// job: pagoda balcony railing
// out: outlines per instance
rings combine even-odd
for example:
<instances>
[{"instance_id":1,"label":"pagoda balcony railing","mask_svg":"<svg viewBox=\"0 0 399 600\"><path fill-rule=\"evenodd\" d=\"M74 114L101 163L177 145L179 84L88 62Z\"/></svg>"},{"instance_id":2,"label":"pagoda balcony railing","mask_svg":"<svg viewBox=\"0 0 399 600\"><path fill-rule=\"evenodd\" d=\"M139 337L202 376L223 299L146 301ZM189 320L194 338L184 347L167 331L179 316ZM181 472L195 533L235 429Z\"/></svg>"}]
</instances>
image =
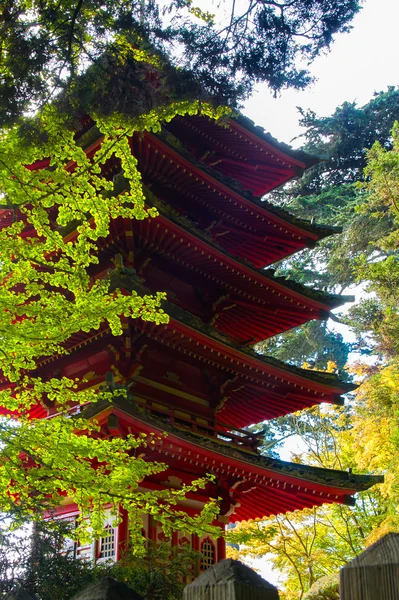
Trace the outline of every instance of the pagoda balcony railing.
<instances>
[{"instance_id":1,"label":"pagoda balcony railing","mask_svg":"<svg viewBox=\"0 0 399 600\"><path fill-rule=\"evenodd\" d=\"M233 446L242 450L256 452L258 447L261 443L260 436L245 430L233 428L229 425L218 422L210 423L208 419L200 417L198 421L195 417L187 417L181 414L181 411L171 408L162 408L157 404L147 400L144 407L152 413L155 417L160 417L175 428L197 436L203 438L211 439L222 445Z\"/></svg>"}]
</instances>

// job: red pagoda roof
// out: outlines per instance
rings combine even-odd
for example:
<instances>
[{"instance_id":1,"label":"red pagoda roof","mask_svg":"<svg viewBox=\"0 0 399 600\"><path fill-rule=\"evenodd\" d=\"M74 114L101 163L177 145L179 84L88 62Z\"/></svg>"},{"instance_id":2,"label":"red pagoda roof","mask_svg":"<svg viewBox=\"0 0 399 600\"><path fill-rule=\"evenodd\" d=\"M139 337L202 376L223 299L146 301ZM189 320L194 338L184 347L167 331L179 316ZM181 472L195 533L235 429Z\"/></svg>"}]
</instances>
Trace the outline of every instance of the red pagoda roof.
<instances>
[{"instance_id":1,"label":"red pagoda roof","mask_svg":"<svg viewBox=\"0 0 399 600\"><path fill-rule=\"evenodd\" d=\"M115 399L112 406L107 402L90 407L86 415L94 418L103 426L102 431L105 435L121 435L125 432L155 434L154 443L145 453L151 461L167 462L168 470L160 474L161 479L167 479L168 475L179 476L179 470L185 482L189 474L194 479L205 472L215 474L218 479L223 481L230 492L228 498L222 498L222 513L227 514L232 522L269 516L275 514L333 502L353 504L352 494L366 489L383 480L383 476L367 476L291 463L262 456L255 452L225 446L222 441L205 439L203 436L181 431L164 421L142 412L138 413L133 402L124 399Z\"/></svg>"},{"instance_id":2,"label":"red pagoda roof","mask_svg":"<svg viewBox=\"0 0 399 600\"><path fill-rule=\"evenodd\" d=\"M316 241L334 232L337 228L313 226L307 222L293 217L283 210L260 200L244 190L236 181L228 178L216 170L196 161L194 156L185 150L172 135L164 133L156 136L147 133L134 135L131 142L133 154L138 158L138 166L145 184L163 200L198 224L199 229L207 231L224 250L250 262L256 267L262 268L308 246L313 246ZM101 146L101 136L94 126L81 139L83 145L88 144L86 151L89 156L93 156ZM23 216L9 209L1 209L0 214L0 227L6 226ZM110 160L106 167L109 176L114 177L119 170L119 162ZM48 161L42 160L27 168L32 170L46 168ZM291 157L291 163L305 167L305 163ZM263 181L268 178L267 169L259 171ZM223 127L213 124L217 131L225 131ZM292 175L284 173L284 182ZM281 151L275 148L276 156L282 155ZM231 122L231 127L242 127ZM241 171L235 167L234 175ZM72 163L67 167L73 169Z\"/></svg>"},{"instance_id":3,"label":"red pagoda roof","mask_svg":"<svg viewBox=\"0 0 399 600\"><path fill-rule=\"evenodd\" d=\"M231 427L238 428L309 407L321 402L342 403L340 396L356 386L341 383L335 375L300 369L261 355L248 348L240 348L211 326L205 325L196 317L170 303L165 303L164 309L171 316L168 325L157 325L137 319L126 324L124 337L115 338L106 329L91 336L87 334L77 334L70 339L67 345L70 355L43 359L38 365L39 376L51 376L54 369L61 376L83 379L90 372L90 385L104 381L105 373L113 368L121 371L128 380L136 380L136 393L175 405L217 420ZM126 290L141 289L136 277L121 276L115 286ZM177 373L171 377L162 374L172 370Z\"/></svg>"},{"instance_id":4,"label":"red pagoda roof","mask_svg":"<svg viewBox=\"0 0 399 600\"><path fill-rule=\"evenodd\" d=\"M255 343L314 319L326 319L330 310L351 299L315 291L281 278L277 278L271 273L262 269L257 269L224 251L211 237L198 230L192 223L176 214L171 215L163 203L155 202L161 214L157 218L133 222L131 226L135 238L134 246L143 257L136 259L136 269L151 291L168 290L174 303L196 314L235 341ZM120 250L121 236L115 233L118 237L118 245L108 244L108 254ZM200 285L203 292L202 298L196 298L195 291ZM162 214L165 209L169 219Z\"/></svg>"},{"instance_id":5,"label":"red pagoda roof","mask_svg":"<svg viewBox=\"0 0 399 600\"><path fill-rule=\"evenodd\" d=\"M195 163L193 157L180 148L176 149L170 145L173 141L169 135L161 139L149 134L141 136L135 135L132 140L132 152L138 159L138 166L144 182L156 196L196 223L199 229L207 231L225 250L251 262L256 267L262 268L306 247L313 247L316 241L335 232L336 228L312 226L308 222L296 219L283 210L264 202L245 192L235 181L224 178L216 171Z\"/></svg>"},{"instance_id":6,"label":"red pagoda roof","mask_svg":"<svg viewBox=\"0 0 399 600\"><path fill-rule=\"evenodd\" d=\"M245 190L251 190L255 196L261 196L281 185L293 177L302 175L304 170L319 161L301 152L296 152L286 145L280 144L268 134L244 117L230 118L218 123L213 120L203 116L195 117L177 117L166 127L187 146L203 164L211 166L227 176L233 178L239 182Z\"/></svg>"},{"instance_id":7,"label":"red pagoda roof","mask_svg":"<svg viewBox=\"0 0 399 600\"><path fill-rule=\"evenodd\" d=\"M322 402L344 403L340 396L357 386L342 383L333 375L291 367L277 360L265 357L249 349L243 350L232 346L228 340L210 328L202 327L194 317L168 304L165 309L171 317L170 322L167 326L153 326L152 324L135 322L134 327L142 331L175 354L175 359L190 363L208 365L217 371L225 373L227 384L221 384L222 392L219 404L216 408L218 419L234 427L243 427L315 405Z\"/></svg>"}]
</instances>

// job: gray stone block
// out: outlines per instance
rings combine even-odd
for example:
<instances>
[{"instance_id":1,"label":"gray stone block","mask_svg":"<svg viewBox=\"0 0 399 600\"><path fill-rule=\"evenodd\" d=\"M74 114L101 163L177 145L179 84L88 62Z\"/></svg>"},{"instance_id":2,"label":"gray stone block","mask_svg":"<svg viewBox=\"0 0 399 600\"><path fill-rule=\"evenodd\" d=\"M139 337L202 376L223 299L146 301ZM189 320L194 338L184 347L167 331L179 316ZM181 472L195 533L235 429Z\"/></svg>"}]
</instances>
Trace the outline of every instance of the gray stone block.
<instances>
[{"instance_id":1,"label":"gray stone block","mask_svg":"<svg viewBox=\"0 0 399 600\"><path fill-rule=\"evenodd\" d=\"M279 600L278 590L264 579L252 569L239 561L230 559L226 559L209 568L203 573L193 582L184 589L184 600Z\"/></svg>"},{"instance_id":2,"label":"gray stone block","mask_svg":"<svg viewBox=\"0 0 399 600\"><path fill-rule=\"evenodd\" d=\"M399 534L390 533L379 540L341 569L340 576L340 592L341 600L398 600L399 596Z\"/></svg>"},{"instance_id":3,"label":"gray stone block","mask_svg":"<svg viewBox=\"0 0 399 600\"><path fill-rule=\"evenodd\" d=\"M142 596L138 594L126 585L110 577L105 577L100 580L92 584L74 596L71 600L143 600Z\"/></svg>"}]
</instances>

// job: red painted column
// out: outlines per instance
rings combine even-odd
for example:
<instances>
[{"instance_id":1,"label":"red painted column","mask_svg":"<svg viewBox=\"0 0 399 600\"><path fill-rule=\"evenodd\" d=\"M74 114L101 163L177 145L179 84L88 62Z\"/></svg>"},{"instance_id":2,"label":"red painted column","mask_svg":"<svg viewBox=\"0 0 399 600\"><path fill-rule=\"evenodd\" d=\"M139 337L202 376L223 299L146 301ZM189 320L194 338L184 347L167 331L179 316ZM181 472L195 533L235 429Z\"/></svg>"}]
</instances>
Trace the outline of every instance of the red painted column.
<instances>
[{"instance_id":1,"label":"red painted column","mask_svg":"<svg viewBox=\"0 0 399 600\"><path fill-rule=\"evenodd\" d=\"M122 518L120 523L118 524L117 531L116 561L119 561L123 555L127 550L129 541L128 524L128 515L126 510L120 507L119 513Z\"/></svg>"},{"instance_id":2,"label":"red painted column","mask_svg":"<svg viewBox=\"0 0 399 600\"><path fill-rule=\"evenodd\" d=\"M200 550L199 543L199 538L197 534L192 534L192 548L195 552ZM193 573L194 578L198 576L200 573L200 562L199 559L196 563L194 567L194 575Z\"/></svg>"},{"instance_id":3,"label":"red painted column","mask_svg":"<svg viewBox=\"0 0 399 600\"><path fill-rule=\"evenodd\" d=\"M154 521L154 519L150 514L149 517L149 527L148 536L149 540L155 543L157 542L156 535L156 525Z\"/></svg>"},{"instance_id":4,"label":"red painted column","mask_svg":"<svg viewBox=\"0 0 399 600\"><path fill-rule=\"evenodd\" d=\"M226 542L224 536L222 536L217 539L217 562L219 562L224 559L226 558ZM225 524L223 523L218 523L219 526L222 530L224 534L225 528Z\"/></svg>"},{"instance_id":5,"label":"red painted column","mask_svg":"<svg viewBox=\"0 0 399 600\"><path fill-rule=\"evenodd\" d=\"M192 549L195 551L199 551L199 538L197 534L192 534Z\"/></svg>"}]
</instances>

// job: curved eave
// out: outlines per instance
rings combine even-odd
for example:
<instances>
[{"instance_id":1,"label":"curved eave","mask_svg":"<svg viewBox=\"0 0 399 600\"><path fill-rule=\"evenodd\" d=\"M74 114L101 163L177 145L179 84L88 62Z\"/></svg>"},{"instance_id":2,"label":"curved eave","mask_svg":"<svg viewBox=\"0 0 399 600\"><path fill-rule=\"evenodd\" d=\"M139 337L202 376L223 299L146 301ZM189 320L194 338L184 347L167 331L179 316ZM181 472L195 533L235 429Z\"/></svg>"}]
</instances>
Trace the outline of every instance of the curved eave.
<instances>
[{"instance_id":1,"label":"curved eave","mask_svg":"<svg viewBox=\"0 0 399 600\"><path fill-rule=\"evenodd\" d=\"M136 239L140 239L140 243L149 248L151 255L166 259L176 265L186 273L187 278L202 280L204 288L224 290L223 299L214 306L212 322L217 330L224 332L233 340L243 342L250 340L255 343L307 322L312 319L327 319L330 309L343 303L347 299L327 295L296 284L286 285L283 278L274 279L273 275L244 263L225 252L196 228L164 216L162 212L157 218L131 222L131 229ZM120 249L121 240L125 233L125 224L121 222L113 227L113 231L102 246L102 255L109 262ZM150 291L169 290L163 279L151 274L153 261L150 261L141 275L148 283ZM190 310L191 306L183 299L174 303ZM74 234L70 234L67 239L72 239ZM116 241L116 246L112 241L114 237ZM163 211L158 204L158 211ZM181 276L183 286L184 275ZM211 318L206 314L207 321Z\"/></svg>"},{"instance_id":2,"label":"curved eave","mask_svg":"<svg viewBox=\"0 0 399 600\"><path fill-rule=\"evenodd\" d=\"M36 364L38 370L33 373L45 378L46 376L42 369L50 368L52 364L61 360L63 365L63 376L74 379L76 373L76 377L82 379L82 372L87 373L95 368L102 373L97 382L93 379L81 387L93 387L97 384L104 384L105 374L110 369L110 363L106 361L107 350L104 350L104 338L111 335L109 327L103 326L100 330L88 333L84 332L75 333L64 345L68 354L55 354L39 359ZM27 412L30 420L37 419L41 419L47 417L49 413L49 408L39 402L35 405L32 405ZM15 390L19 384L9 381L0 370L0 390ZM20 410L9 411L0 405L0 415L5 415L15 418L19 418L21 414L26 414L25 406Z\"/></svg>"},{"instance_id":3,"label":"curved eave","mask_svg":"<svg viewBox=\"0 0 399 600\"><path fill-rule=\"evenodd\" d=\"M315 372L288 366L277 360L263 357L249 349L244 350L231 344L224 335L205 325L196 317L165 301L164 308L171 321L166 325L158 325L138 319L130 321L131 331L141 332L159 346L159 353L171 353L182 365L187 362L200 369L209 368L220 378L225 379L226 384L215 408L219 420L232 427L241 427L299 410L321 402L342 403L341 395L357 386L341 383L334 375ZM98 332L74 334L65 346L70 355L66 357L53 355L42 359L38 364L39 371L55 369L60 360L63 365L62 376L77 377L94 370L97 377L103 378L113 361L111 348L113 344L108 329L104 328ZM142 293L142 286L134 276L119 275L112 278L111 285L130 294L133 290ZM104 335L112 345L104 349Z\"/></svg>"},{"instance_id":4,"label":"curved eave","mask_svg":"<svg viewBox=\"0 0 399 600\"><path fill-rule=\"evenodd\" d=\"M310 222L298 219L287 212L245 191L236 180L225 176L207 165L198 163L191 154L183 149L178 150L168 143L168 137L161 134L157 137L146 133L143 137L156 147L161 154L158 159L161 159L163 153L167 154L170 160L193 173L193 175L218 188L222 194L228 194L233 202L239 202L242 210L251 208L263 216L266 216L278 225L283 226L293 232L316 241L339 230L333 227L312 225Z\"/></svg>"},{"instance_id":5,"label":"curved eave","mask_svg":"<svg viewBox=\"0 0 399 600\"><path fill-rule=\"evenodd\" d=\"M212 320L215 329L225 334L235 342L255 343L301 325L313 319L323 320L327 318L331 309L341 305L352 298L334 296L313 290L286 280L262 269L257 269L233 256L217 245L212 239L186 219L175 215L175 211L165 211L163 204L151 202L151 206L156 206L160 213L158 217L126 223L122 221L114 222L111 233L101 246L102 257L108 264L120 250L121 239L125 239L127 245L129 232L145 246L149 248L149 253L165 258L186 271L187 276L202 278L204 289L208 286L224 290L225 298L215 304ZM152 260L140 274L148 284L148 293L169 289L163 280L151 275ZM174 303L195 313L195 308L186 304L183 299ZM76 237L77 232L71 232L64 240L69 241ZM209 322L210 317L207 313L205 320Z\"/></svg>"},{"instance_id":6,"label":"curved eave","mask_svg":"<svg viewBox=\"0 0 399 600\"><path fill-rule=\"evenodd\" d=\"M269 369L279 376L291 377L302 385L311 381L320 386L335 393L345 393L358 387L355 385L341 382L334 374L324 372L312 371L287 365L281 361L268 357L262 358L260 354L248 347L244 352L230 344L227 338L213 329L213 327L202 323L200 319L168 301L164 301L163 308L170 317L172 324L158 326L162 328L169 328L173 326L173 322L188 330L195 332L195 335L208 340L209 346L216 349L218 345L227 349L236 356L240 356L242 361L251 364L267 365ZM112 287L124 289L129 293L134 290L140 292L146 290L135 276L126 275L122 273L112 278Z\"/></svg>"},{"instance_id":7,"label":"curved eave","mask_svg":"<svg viewBox=\"0 0 399 600\"><path fill-rule=\"evenodd\" d=\"M293 382L302 387L314 384L321 391L331 394L343 394L356 389L356 385L343 383L334 375L322 372L317 372L289 366L281 361L268 357L264 357L251 349L242 350L230 344L227 338L223 339L221 335L210 327L201 325L198 319L169 302L165 302L165 311L171 318L170 328L176 326L187 331L187 335L205 342L205 346L211 348L216 352L223 351L228 358L239 360L243 364L247 365L251 369L261 368L276 377ZM199 325L199 329L193 328L195 324Z\"/></svg>"},{"instance_id":8,"label":"curved eave","mask_svg":"<svg viewBox=\"0 0 399 600\"><path fill-rule=\"evenodd\" d=\"M277 360L263 357L250 349L244 350L232 345L226 337L203 323L196 317L168 302L164 302L163 308L170 317L169 324L159 326L139 320L132 321L132 326L136 331L141 331L151 339L167 348L167 352L176 354L176 360L192 362L200 367L206 365L220 373L225 371L230 383L224 390L223 396L217 408L220 421L238 428L286 414L323 402L343 404L341 395L357 387L340 382L335 375L291 367ZM117 276L112 282L113 287L123 289L128 293L134 290L143 293L136 278L125 276Z\"/></svg>"},{"instance_id":9,"label":"curved eave","mask_svg":"<svg viewBox=\"0 0 399 600\"><path fill-rule=\"evenodd\" d=\"M207 117L200 115L190 117L179 117L166 126L169 130L188 147L203 164L210 166L225 176L233 178L241 184L244 190L249 190L256 196L260 197L285 183L294 177L300 176L308 166L318 161L302 152L295 152L289 146L279 143L269 135L264 133L262 129L254 126L252 122L239 115L229 118L224 118L217 122Z\"/></svg>"},{"instance_id":10,"label":"curved eave","mask_svg":"<svg viewBox=\"0 0 399 600\"><path fill-rule=\"evenodd\" d=\"M217 246L212 239L205 239L204 234L193 226L189 228L177 219L169 219L162 213L162 209L157 207L161 214L160 220L164 221L166 226L171 230L176 229L176 234L186 234L187 238L187 243L192 244L193 242L210 254L220 262L224 262L227 267L243 274L243 278L252 278L262 285L269 287L280 295L289 297L303 305L307 305L311 308L320 311L329 311L353 300L354 296L341 296L329 294L322 291L309 288L293 281L280 277L275 277L273 270L258 269L249 264L245 263L237 257ZM320 318L325 318L325 315L320 315Z\"/></svg>"},{"instance_id":11,"label":"curved eave","mask_svg":"<svg viewBox=\"0 0 399 600\"><path fill-rule=\"evenodd\" d=\"M138 414L136 408L126 399L116 399L112 406L104 404L90 407L87 417L94 418L105 427L110 414L114 414L125 427L129 427L135 433L155 433L155 442L151 450L156 455L150 458L167 462L171 466L185 470L194 475L204 471L213 473L218 477L228 481L232 503L235 507L234 514L229 517L232 522L249 519L266 517L272 515L334 502L349 504L353 503L352 495L383 481L383 477L375 476L355 475L351 473L296 464L242 452L238 448L221 447L215 442L195 436L189 432L182 432L165 422L161 422L147 414Z\"/></svg>"},{"instance_id":12,"label":"curved eave","mask_svg":"<svg viewBox=\"0 0 399 600\"><path fill-rule=\"evenodd\" d=\"M256 131L261 129L255 126L250 129L244 126L244 121L248 121L245 118L240 117L228 119L229 126L233 132L242 136L244 143L251 146L255 144L263 148L264 152L273 153L275 157L299 169L304 170L310 165L303 161L305 160L300 160L291 154L283 150L283 144L280 143L270 135L264 134L261 136L257 135ZM288 145L284 147L288 150ZM310 157L308 157L308 162L310 162ZM314 164L319 161L315 160Z\"/></svg>"},{"instance_id":13,"label":"curved eave","mask_svg":"<svg viewBox=\"0 0 399 600\"><path fill-rule=\"evenodd\" d=\"M154 196L149 190L145 190L150 206L155 206L160 213L157 218L149 218L142 221L134 221L132 227L137 228L139 235L151 236L151 241L155 243L158 236L162 241L162 248L171 254L177 261L186 258L188 262L194 266L199 267L195 261L201 254L201 261L205 262L209 259L206 265L207 273L214 275L215 269L220 273L220 266L225 270L224 277L227 282L231 282L231 278L240 278L243 291L248 291L248 283L252 281L258 285L258 294L261 288L265 289L259 293L263 296L266 290L284 299L293 302L302 309L308 309L316 312L308 315L308 319L326 319L329 311L353 300L353 296L339 296L310 288L280 276L275 276L273 269L260 269L232 254L223 248L208 234L200 230L188 219L180 215L174 210ZM102 246L111 246L113 237L123 235L125 231L126 224L122 221L114 224L113 230ZM78 232L74 231L65 236L65 241L70 241L76 238ZM168 238L158 232L159 228L163 232L168 232ZM268 336L262 336L258 339L264 339Z\"/></svg>"},{"instance_id":14,"label":"curved eave","mask_svg":"<svg viewBox=\"0 0 399 600\"><path fill-rule=\"evenodd\" d=\"M292 254L301 249L313 245L319 240L335 231L331 228L315 226L295 218L278 208L261 201L250 194L246 194L236 182L227 179L205 165L196 164L193 156L191 161L184 155L160 139L147 133L142 136L134 136L132 142L133 152L139 160L139 164L144 176L146 171L150 181L157 173L171 185L180 185L186 191L188 185L194 193L197 187L198 202L207 204L210 211L214 211L217 219L224 215L228 215L227 230L231 225L231 233L221 241L227 250L237 247L236 233L244 226L247 230L247 235L252 232L252 238L241 243L240 253L257 267L263 267ZM82 139L87 155L92 157L101 146L102 138L94 127ZM0 224L7 225L14 216L10 211L4 210L0 216ZM262 249L262 242L265 238L274 241L273 249ZM46 161L41 161L29 167L33 169L46 167ZM222 231L215 231L215 235L225 235L226 227L223 223ZM74 162L67 165L68 170L74 170ZM92 141L97 133L98 139Z\"/></svg>"},{"instance_id":15,"label":"curved eave","mask_svg":"<svg viewBox=\"0 0 399 600\"><path fill-rule=\"evenodd\" d=\"M223 194L227 193L231 196L231 200L235 201L239 200L243 209L252 207L262 216L267 215L276 225L283 226L303 237L316 241L341 230L335 227L313 225L307 221L296 218L283 209L279 208L259 199L250 193L246 194L239 184L232 179L226 178L215 170L204 165L196 162L194 157L188 152L179 151L167 143L162 133L158 136L148 133L143 135L134 137L151 143L157 151L157 157L158 163L167 154L168 160L191 172L208 183L216 185ZM86 152L89 156L93 156L101 145L102 138L98 132L98 139L94 140L97 129L93 127L82 140ZM86 138L88 146L84 145ZM230 182L234 187L229 187Z\"/></svg>"},{"instance_id":16,"label":"curved eave","mask_svg":"<svg viewBox=\"0 0 399 600\"><path fill-rule=\"evenodd\" d=\"M181 364L189 364L201 370L205 368L226 382L217 405L213 409L219 421L233 428L238 428L293 412L324 402L343 404L341 395L357 386L342 383L333 375L291 367L275 359L265 358L249 349L244 351L230 344L225 336L198 322L197 318L169 303L165 303L163 308L171 316L167 325L158 325L138 319L130 321L131 335L143 334L158 348L157 353L171 355ZM67 357L54 356L42 360L38 366L39 370L55 368L61 359L64 366L63 375L77 377L94 370L101 379L109 369L113 359L109 348L115 344L106 328L95 336L74 336L67 348L73 352ZM142 291L133 277L119 276L112 280L111 286L127 291ZM103 350L103 336L108 336L110 345L107 351Z\"/></svg>"},{"instance_id":17,"label":"curved eave","mask_svg":"<svg viewBox=\"0 0 399 600\"><path fill-rule=\"evenodd\" d=\"M250 119L243 114L239 114L230 120L239 128L245 131L259 141L259 143L264 143L272 148L283 156L292 160L295 165L296 163L299 167L307 169L319 163L320 159L314 156L308 154L301 150L296 150L287 144L280 142L269 133L265 131L262 127L257 125Z\"/></svg>"}]
</instances>

